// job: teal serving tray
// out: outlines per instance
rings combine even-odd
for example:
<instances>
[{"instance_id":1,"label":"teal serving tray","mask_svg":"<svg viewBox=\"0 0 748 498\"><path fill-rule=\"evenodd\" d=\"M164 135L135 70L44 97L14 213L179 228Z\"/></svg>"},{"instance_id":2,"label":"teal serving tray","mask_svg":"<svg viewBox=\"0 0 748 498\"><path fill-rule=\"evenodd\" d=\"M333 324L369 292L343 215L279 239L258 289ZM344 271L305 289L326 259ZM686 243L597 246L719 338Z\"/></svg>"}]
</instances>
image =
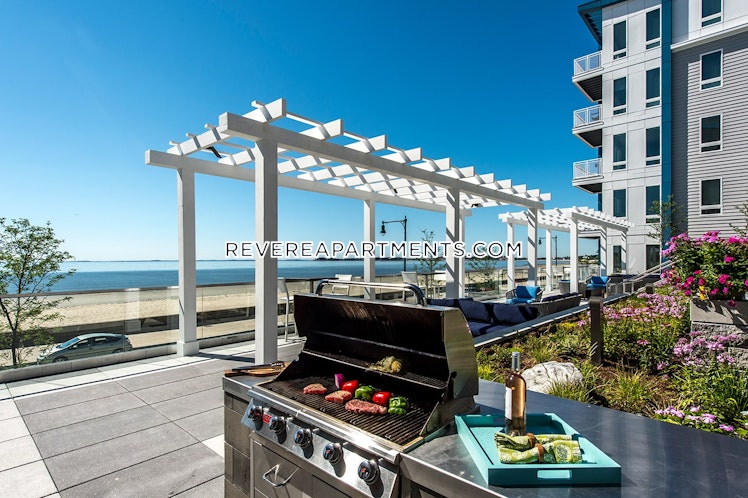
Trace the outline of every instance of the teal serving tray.
<instances>
[{"instance_id":1,"label":"teal serving tray","mask_svg":"<svg viewBox=\"0 0 748 498\"><path fill-rule=\"evenodd\" d=\"M536 434L571 434L579 442L582 453L583 462L572 464L504 464L499 461L499 454L494 439L495 432L504 432L504 413L500 412L495 415L457 415L455 419L459 436L471 455L485 481L490 485L505 486L582 485L621 485L621 469L619 465L556 415L552 413L534 414L527 414L527 431Z\"/></svg>"}]
</instances>

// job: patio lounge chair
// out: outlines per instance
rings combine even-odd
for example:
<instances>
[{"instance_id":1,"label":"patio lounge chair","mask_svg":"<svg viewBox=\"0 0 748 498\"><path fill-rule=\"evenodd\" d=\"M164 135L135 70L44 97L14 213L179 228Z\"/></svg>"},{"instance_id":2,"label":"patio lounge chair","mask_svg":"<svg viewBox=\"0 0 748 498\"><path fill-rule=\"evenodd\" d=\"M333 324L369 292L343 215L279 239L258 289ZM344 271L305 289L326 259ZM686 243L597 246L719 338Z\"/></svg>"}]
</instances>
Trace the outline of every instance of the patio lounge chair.
<instances>
[{"instance_id":1,"label":"patio lounge chair","mask_svg":"<svg viewBox=\"0 0 748 498\"><path fill-rule=\"evenodd\" d=\"M521 304L532 303L540 300L543 292L542 288L538 286L517 286L516 288L507 292L506 297L506 303L513 304Z\"/></svg>"}]
</instances>

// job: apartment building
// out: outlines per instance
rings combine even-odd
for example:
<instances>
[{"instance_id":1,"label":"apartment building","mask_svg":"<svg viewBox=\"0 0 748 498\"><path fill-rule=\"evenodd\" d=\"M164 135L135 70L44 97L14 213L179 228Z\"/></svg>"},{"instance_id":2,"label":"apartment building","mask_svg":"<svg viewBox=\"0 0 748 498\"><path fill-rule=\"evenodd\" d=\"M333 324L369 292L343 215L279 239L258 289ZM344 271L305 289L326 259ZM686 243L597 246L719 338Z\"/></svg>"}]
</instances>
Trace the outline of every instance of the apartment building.
<instances>
[{"instance_id":1,"label":"apartment building","mask_svg":"<svg viewBox=\"0 0 748 498\"><path fill-rule=\"evenodd\" d=\"M638 273L659 263L659 241L651 236L653 223L660 220L652 202L672 199L685 219L681 224L693 237L715 229L726 235L735 234L730 225L745 226L745 220L738 208L748 201L748 0L593 0L579 5L578 11L601 50L575 59L572 81L593 104L574 112L573 133L592 148L590 156L574 163L573 185L597 196L598 209L611 215L625 217L635 225L626 236L608 237L606 251L608 272Z\"/></svg>"}]
</instances>

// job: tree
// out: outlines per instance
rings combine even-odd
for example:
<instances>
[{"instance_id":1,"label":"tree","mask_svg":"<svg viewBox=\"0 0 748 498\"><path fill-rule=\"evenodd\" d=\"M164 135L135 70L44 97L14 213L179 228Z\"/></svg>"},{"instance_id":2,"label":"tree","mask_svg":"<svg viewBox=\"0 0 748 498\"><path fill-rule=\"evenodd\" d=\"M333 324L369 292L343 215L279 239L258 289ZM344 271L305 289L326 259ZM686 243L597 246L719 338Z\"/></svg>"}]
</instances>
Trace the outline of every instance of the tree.
<instances>
[{"instance_id":1,"label":"tree","mask_svg":"<svg viewBox=\"0 0 748 498\"><path fill-rule=\"evenodd\" d=\"M432 273L444 267L443 257L440 250L436 256L426 255L418 259L417 264L413 266L418 272L425 273ZM433 245L435 236L433 231L428 231L425 229L421 229L422 235L421 240L429 245Z\"/></svg>"},{"instance_id":2,"label":"tree","mask_svg":"<svg viewBox=\"0 0 748 498\"><path fill-rule=\"evenodd\" d=\"M662 248L671 237L682 233L685 229L686 223L686 219L681 212L681 206L675 202L671 194L665 202L653 201L651 210L659 215L659 219L655 222L649 224L651 231L649 236L658 240Z\"/></svg>"},{"instance_id":3,"label":"tree","mask_svg":"<svg viewBox=\"0 0 748 498\"><path fill-rule=\"evenodd\" d=\"M74 270L60 273L60 264L72 258L68 252L59 249L63 241L55 237L54 231L48 222L46 226L34 226L26 219L16 219L9 221L0 217L0 331L10 331L2 334L2 349L10 351L14 368L22 363L31 352L31 346L52 343L50 331L44 324L60 317L59 313L54 311L61 302L70 298L52 299L39 293L49 292L55 283L72 274Z\"/></svg>"},{"instance_id":4,"label":"tree","mask_svg":"<svg viewBox=\"0 0 748 498\"><path fill-rule=\"evenodd\" d=\"M748 237L748 202L744 202L742 205L736 206L738 210L744 217L743 226L734 225L731 223L728 225L741 237Z\"/></svg>"},{"instance_id":5,"label":"tree","mask_svg":"<svg viewBox=\"0 0 748 498\"><path fill-rule=\"evenodd\" d=\"M470 269L478 273L481 277L483 290L492 290L496 288L495 284L497 275L498 260L491 258L486 255L479 257L474 257L467 259L467 264Z\"/></svg>"}]
</instances>

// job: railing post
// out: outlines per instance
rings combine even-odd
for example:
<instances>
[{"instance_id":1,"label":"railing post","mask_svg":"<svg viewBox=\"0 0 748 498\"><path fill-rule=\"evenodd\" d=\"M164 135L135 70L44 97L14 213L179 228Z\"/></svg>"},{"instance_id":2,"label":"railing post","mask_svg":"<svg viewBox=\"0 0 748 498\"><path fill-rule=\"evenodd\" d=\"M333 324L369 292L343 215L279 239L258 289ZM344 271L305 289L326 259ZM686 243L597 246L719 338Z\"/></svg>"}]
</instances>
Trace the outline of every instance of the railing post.
<instances>
[{"instance_id":1,"label":"railing post","mask_svg":"<svg viewBox=\"0 0 748 498\"><path fill-rule=\"evenodd\" d=\"M603 298L599 296L591 296L589 300L591 335L591 360L594 365L601 365L603 356L603 348L602 313Z\"/></svg>"}]
</instances>

